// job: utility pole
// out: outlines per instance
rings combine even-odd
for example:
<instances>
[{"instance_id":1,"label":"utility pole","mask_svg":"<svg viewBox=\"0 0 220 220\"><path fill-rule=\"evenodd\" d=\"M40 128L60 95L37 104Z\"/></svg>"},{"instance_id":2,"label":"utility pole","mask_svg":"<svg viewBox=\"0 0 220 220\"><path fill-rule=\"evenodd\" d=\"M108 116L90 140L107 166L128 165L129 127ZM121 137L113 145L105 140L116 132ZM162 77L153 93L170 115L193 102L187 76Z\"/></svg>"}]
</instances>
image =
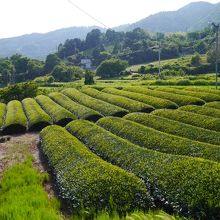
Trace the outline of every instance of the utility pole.
<instances>
[{"instance_id":1,"label":"utility pole","mask_svg":"<svg viewBox=\"0 0 220 220\"><path fill-rule=\"evenodd\" d=\"M219 34L218 36L219 30L219 26L220 26L219 24L215 24L213 21L212 25L216 34L216 47L215 60L216 58L215 63L215 81L216 91L218 88L218 59L219 55L218 42L218 38Z\"/></svg>"}]
</instances>

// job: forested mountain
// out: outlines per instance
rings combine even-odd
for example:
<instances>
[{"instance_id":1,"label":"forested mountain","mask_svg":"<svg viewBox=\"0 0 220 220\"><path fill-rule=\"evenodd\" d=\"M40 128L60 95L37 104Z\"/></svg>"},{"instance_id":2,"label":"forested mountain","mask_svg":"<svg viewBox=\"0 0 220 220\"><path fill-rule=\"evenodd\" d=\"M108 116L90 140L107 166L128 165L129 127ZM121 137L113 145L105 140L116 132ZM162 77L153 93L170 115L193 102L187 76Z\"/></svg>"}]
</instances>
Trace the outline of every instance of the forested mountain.
<instances>
[{"instance_id":1,"label":"forested mountain","mask_svg":"<svg viewBox=\"0 0 220 220\"><path fill-rule=\"evenodd\" d=\"M183 7L176 11L162 12L156 13L158 14L151 15L139 21L128 26L117 27L118 30L131 30L135 28L139 27L145 30L153 32L185 32L189 31L196 30L206 27L211 22L220 22L220 3L213 4L206 2L197 2L191 3Z\"/></svg>"},{"instance_id":2,"label":"forested mountain","mask_svg":"<svg viewBox=\"0 0 220 220\"><path fill-rule=\"evenodd\" d=\"M147 17L135 23L122 25L114 28L113 29L117 31L131 31L136 28L140 28L146 31L151 32L188 32L196 30L200 30L208 26L211 21L220 22L220 3L214 4L206 2L195 2L187 5L183 7L176 11L165 12L161 12ZM44 59L50 53L57 51L58 44L66 42L64 40L70 39L79 38L80 40L85 39L86 35L93 29L98 29L103 32L107 31L103 28L97 27L72 27L49 32L45 34L40 34L36 33L28 35L24 35L19 37L0 39L0 57L4 57L14 55L12 54L18 53L31 58Z\"/></svg>"},{"instance_id":3,"label":"forested mountain","mask_svg":"<svg viewBox=\"0 0 220 220\"><path fill-rule=\"evenodd\" d=\"M50 32L44 34L36 33L10 38L0 39L0 57L4 57L14 55L12 54L18 53L31 58L44 59L49 53L54 52L57 50L57 46L61 43L68 39L78 38L83 39L85 38L88 32L95 28L99 28L101 30L103 29L95 26L90 26L92 27L73 27L61 29Z\"/></svg>"}]
</instances>

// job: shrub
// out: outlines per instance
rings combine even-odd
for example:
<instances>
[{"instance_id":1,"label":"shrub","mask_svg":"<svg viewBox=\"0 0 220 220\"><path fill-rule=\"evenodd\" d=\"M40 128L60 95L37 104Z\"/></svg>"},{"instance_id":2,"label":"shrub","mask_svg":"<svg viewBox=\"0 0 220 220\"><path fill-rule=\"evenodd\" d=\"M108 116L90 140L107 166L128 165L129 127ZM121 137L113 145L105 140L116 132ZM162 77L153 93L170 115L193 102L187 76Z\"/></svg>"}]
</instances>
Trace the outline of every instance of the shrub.
<instances>
[{"instance_id":1,"label":"shrub","mask_svg":"<svg viewBox=\"0 0 220 220\"><path fill-rule=\"evenodd\" d=\"M150 112L154 110L155 109L151 106L128 98L117 95L114 95L102 92L95 89L89 88L83 88L81 91L86 94L93 97L94 98L100 99L109 103L116 105L125 109L131 112Z\"/></svg>"},{"instance_id":2,"label":"shrub","mask_svg":"<svg viewBox=\"0 0 220 220\"><path fill-rule=\"evenodd\" d=\"M124 119L133 121L141 124L145 126L150 127L163 132L179 136L198 141L212 144L216 145L220 145L220 133L215 131L210 130L194 126L177 121L151 114L137 113L131 113L125 116L124 115Z\"/></svg>"},{"instance_id":3,"label":"shrub","mask_svg":"<svg viewBox=\"0 0 220 220\"><path fill-rule=\"evenodd\" d=\"M169 207L176 211L178 211L198 218L202 217L208 219L217 219L220 217L219 208L220 192L218 187L220 183L220 164L215 162L198 158L166 154L140 147L112 134L104 129L90 122L81 120L76 120L67 125L67 129L90 148L103 158L133 173L144 180L150 190L152 196L158 205L163 205L163 207Z\"/></svg>"},{"instance_id":4,"label":"shrub","mask_svg":"<svg viewBox=\"0 0 220 220\"><path fill-rule=\"evenodd\" d=\"M22 101L23 107L28 120L28 129L31 131L36 130L40 130L46 126L51 124L52 123L52 119L51 118L40 106L36 101L35 99L31 98L27 98L23 100Z\"/></svg>"},{"instance_id":5,"label":"shrub","mask_svg":"<svg viewBox=\"0 0 220 220\"><path fill-rule=\"evenodd\" d=\"M60 105L66 109L67 109L75 115L76 115L77 118L87 119L88 120L95 121L102 117L102 115L98 113L98 112L92 109L85 106L79 104L75 102L65 95L61 93L57 92L54 92L49 94L49 97L59 104Z\"/></svg>"},{"instance_id":6,"label":"shrub","mask_svg":"<svg viewBox=\"0 0 220 220\"><path fill-rule=\"evenodd\" d=\"M6 105L4 103L0 103L0 130L2 127L4 122L4 118L6 113Z\"/></svg>"},{"instance_id":7,"label":"shrub","mask_svg":"<svg viewBox=\"0 0 220 220\"><path fill-rule=\"evenodd\" d=\"M220 162L220 147L213 145L199 142L165 133L159 131L128 120L119 118L109 117L101 119L96 123L114 134L130 141L133 143L146 148L158 151L165 153L180 155L184 155L196 157L200 157Z\"/></svg>"},{"instance_id":8,"label":"shrub","mask_svg":"<svg viewBox=\"0 0 220 220\"><path fill-rule=\"evenodd\" d=\"M7 105L7 109L4 123L3 128L3 134L7 134L22 133L26 132L27 124L27 119L23 110L21 102L16 100L11 100Z\"/></svg>"},{"instance_id":9,"label":"shrub","mask_svg":"<svg viewBox=\"0 0 220 220\"><path fill-rule=\"evenodd\" d=\"M44 95L38 95L36 98L36 100L39 104L44 110L45 112L49 114L53 121L55 123L64 126L62 125L66 125L69 122L77 118L76 117L76 116L72 114L72 113L56 103L48 97Z\"/></svg>"},{"instance_id":10,"label":"shrub","mask_svg":"<svg viewBox=\"0 0 220 220\"><path fill-rule=\"evenodd\" d=\"M216 101L220 101L220 95L212 94L204 92L198 92L180 89L168 88L158 88L156 89L164 92L165 92L177 94L189 96L196 97L206 101L207 102Z\"/></svg>"},{"instance_id":11,"label":"shrub","mask_svg":"<svg viewBox=\"0 0 220 220\"><path fill-rule=\"evenodd\" d=\"M218 118L211 117L194 113L190 112L183 111L179 110L173 110L163 109L161 110L155 110L152 114L171 119L177 121L195 126L200 127L211 130L220 131L220 122Z\"/></svg>"},{"instance_id":12,"label":"shrub","mask_svg":"<svg viewBox=\"0 0 220 220\"><path fill-rule=\"evenodd\" d=\"M35 97L37 94L38 87L36 83L31 81L30 82L20 83L13 85L11 85L7 87L0 90L0 101L7 103L8 102L12 100L17 100L21 101L25 98L30 97Z\"/></svg>"},{"instance_id":13,"label":"shrub","mask_svg":"<svg viewBox=\"0 0 220 220\"><path fill-rule=\"evenodd\" d=\"M106 89L102 90L103 92L111 94L118 95L125 97L127 97L134 100L139 101L152 106L157 109L164 108L175 109L179 107L173 102L166 99L159 98L146 95L143 94L126 91L120 90L113 88L104 88Z\"/></svg>"},{"instance_id":14,"label":"shrub","mask_svg":"<svg viewBox=\"0 0 220 220\"><path fill-rule=\"evenodd\" d=\"M203 92L208 93L215 94L220 96L220 90L213 89L207 88L201 87L203 88L193 87L189 87L184 89L187 90L198 92ZM209 80L206 79L205 81L207 82Z\"/></svg>"},{"instance_id":15,"label":"shrub","mask_svg":"<svg viewBox=\"0 0 220 220\"><path fill-rule=\"evenodd\" d=\"M95 74L94 72L87 70L86 69L85 75L84 84L86 85L90 85L95 84L94 78Z\"/></svg>"},{"instance_id":16,"label":"shrub","mask_svg":"<svg viewBox=\"0 0 220 220\"><path fill-rule=\"evenodd\" d=\"M220 110L207 107L208 106L201 106L187 105L189 106L184 106L179 108L179 110L188 111L186 112L191 112L199 114L213 117L220 118Z\"/></svg>"},{"instance_id":17,"label":"shrub","mask_svg":"<svg viewBox=\"0 0 220 220\"><path fill-rule=\"evenodd\" d=\"M105 116L113 115L114 116L123 116L128 113L128 111L124 109L106 102L93 98L75 89L71 89L66 89L62 91L65 95L77 102L83 105L93 109Z\"/></svg>"},{"instance_id":18,"label":"shrub","mask_svg":"<svg viewBox=\"0 0 220 220\"><path fill-rule=\"evenodd\" d=\"M198 105L202 105L206 103L202 100L198 98L194 97L181 95L165 92L149 89L142 87L133 86L131 87L125 87L123 90L139 93L151 96L160 98L167 99L174 102L178 105L180 106L192 104Z\"/></svg>"},{"instance_id":19,"label":"shrub","mask_svg":"<svg viewBox=\"0 0 220 220\"><path fill-rule=\"evenodd\" d=\"M178 80L176 83L176 85L183 86L191 85L191 81L188 79L180 79L182 80Z\"/></svg>"},{"instance_id":20,"label":"shrub","mask_svg":"<svg viewBox=\"0 0 220 220\"><path fill-rule=\"evenodd\" d=\"M133 174L121 169L106 162L92 152L76 138L69 134L65 129L58 126L49 126L40 132L41 143L41 147L55 176L55 178L59 191L59 196L72 207L75 212L80 211L81 207L88 211L95 211L114 208L111 205L115 207L119 213L133 210L136 208L149 208L150 204L151 204L149 195L143 182Z\"/></svg>"},{"instance_id":21,"label":"shrub","mask_svg":"<svg viewBox=\"0 0 220 220\"><path fill-rule=\"evenodd\" d=\"M101 77L103 78L107 78L112 77L119 76L121 71L125 70L128 65L128 63L129 62L118 59L110 59L102 62L98 67L96 71L96 74Z\"/></svg>"},{"instance_id":22,"label":"shrub","mask_svg":"<svg viewBox=\"0 0 220 220\"><path fill-rule=\"evenodd\" d=\"M216 102L218 101L214 102L206 103L205 106L208 107L218 109L220 109L220 102Z\"/></svg>"}]
</instances>

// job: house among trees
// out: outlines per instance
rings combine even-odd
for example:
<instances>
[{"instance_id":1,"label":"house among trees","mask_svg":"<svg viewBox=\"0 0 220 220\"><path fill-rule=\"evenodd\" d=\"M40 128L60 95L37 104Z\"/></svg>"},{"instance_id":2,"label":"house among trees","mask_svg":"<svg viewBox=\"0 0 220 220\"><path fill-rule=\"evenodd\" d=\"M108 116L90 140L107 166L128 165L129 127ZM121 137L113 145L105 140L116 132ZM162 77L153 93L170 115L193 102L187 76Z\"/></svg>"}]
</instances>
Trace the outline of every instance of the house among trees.
<instances>
[{"instance_id":1,"label":"house among trees","mask_svg":"<svg viewBox=\"0 0 220 220\"><path fill-rule=\"evenodd\" d=\"M88 70L92 68L92 63L91 59L81 59L80 66L81 64L81 68L85 69L89 69Z\"/></svg>"}]
</instances>

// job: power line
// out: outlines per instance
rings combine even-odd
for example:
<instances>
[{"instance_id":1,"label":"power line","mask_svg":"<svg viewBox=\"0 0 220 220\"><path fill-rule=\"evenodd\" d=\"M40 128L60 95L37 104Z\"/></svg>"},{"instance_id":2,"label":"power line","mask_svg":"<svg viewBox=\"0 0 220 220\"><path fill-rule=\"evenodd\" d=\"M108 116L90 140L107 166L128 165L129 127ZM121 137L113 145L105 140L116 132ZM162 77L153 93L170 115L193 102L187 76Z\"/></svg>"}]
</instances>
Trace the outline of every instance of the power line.
<instances>
[{"instance_id":1,"label":"power line","mask_svg":"<svg viewBox=\"0 0 220 220\"><path fill-rule=\"evenodd\" d=\"M91 18L91 19L95 21L103 26L108 29L112 29L110 28L98 19L96 18L92 15L83 9L71 0L67 0L70 4L76 8L84 14Z\"/></svg>"}]
</instances>

